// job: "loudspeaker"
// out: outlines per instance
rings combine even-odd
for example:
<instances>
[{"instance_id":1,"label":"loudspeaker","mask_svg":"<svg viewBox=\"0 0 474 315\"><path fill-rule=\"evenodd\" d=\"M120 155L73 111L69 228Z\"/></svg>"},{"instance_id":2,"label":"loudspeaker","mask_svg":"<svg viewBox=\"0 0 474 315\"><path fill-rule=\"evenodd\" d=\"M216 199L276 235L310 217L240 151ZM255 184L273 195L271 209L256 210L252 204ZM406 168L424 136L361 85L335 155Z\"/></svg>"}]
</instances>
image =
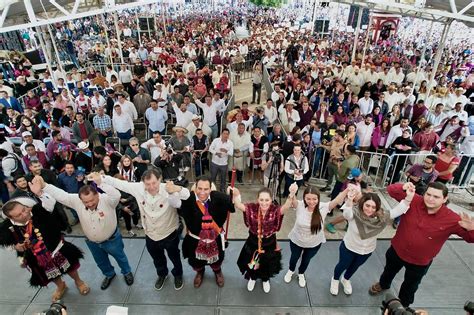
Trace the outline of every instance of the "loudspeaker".
<instances>
[{"instance_id":1,"label":"loudspeaker","mask_svg":"<svg viewBox=\"0 0 474 315\"><path fill-rule=\"evenodd\" d=\"M34 50L32 51L24 52L25 57L29 59L32 64L40 64L44 63L42 59L41 58L40 54L38 50Z\"/></svg>"},{"instance_id":2,"label":"loudspeaker","mask_svg":"<svg viewBox=\"0 0 474 315\"><path fill-rule=\"evenodd\" d=\"M147 31L149 30L154 31L155 29L154 22L154 18L139 18L139 27L141 31Z\"/></svg>"}]
</instances>

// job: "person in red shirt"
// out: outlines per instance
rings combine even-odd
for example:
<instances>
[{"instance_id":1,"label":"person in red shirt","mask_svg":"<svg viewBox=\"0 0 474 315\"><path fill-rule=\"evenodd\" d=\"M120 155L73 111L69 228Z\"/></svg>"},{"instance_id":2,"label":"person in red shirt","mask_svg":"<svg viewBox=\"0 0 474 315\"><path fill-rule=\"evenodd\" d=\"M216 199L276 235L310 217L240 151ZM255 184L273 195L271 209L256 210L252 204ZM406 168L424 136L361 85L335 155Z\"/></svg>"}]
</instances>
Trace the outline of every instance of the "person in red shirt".
<instances>
[{"instance_id":1,"label":"person in red shirt","mask_svg":"<svg viewBox=\"0 0 474 315\"><path fill-rule=\"evenodd\" d=\"M407 307L414 302L414 296L422 279L428 271L431 263L451 234L456 234L469 243L474 243L474 234L472 220L459 215L447 207L448 195L448 189L444 184L437 182L428 183L424 196L415 194L408 210L403 216L396 233L391 242L391 246L386 253L386 264L378 282L372 285L368 292L372 295L377 295L390 288L392 282L397 273L405 266L404 280L399 291L399 298L403 306ZM405 198L407 189L414 187L412 183L397 183L387 187L387 193L398 202Z\"/></svg>"}]
</instances>

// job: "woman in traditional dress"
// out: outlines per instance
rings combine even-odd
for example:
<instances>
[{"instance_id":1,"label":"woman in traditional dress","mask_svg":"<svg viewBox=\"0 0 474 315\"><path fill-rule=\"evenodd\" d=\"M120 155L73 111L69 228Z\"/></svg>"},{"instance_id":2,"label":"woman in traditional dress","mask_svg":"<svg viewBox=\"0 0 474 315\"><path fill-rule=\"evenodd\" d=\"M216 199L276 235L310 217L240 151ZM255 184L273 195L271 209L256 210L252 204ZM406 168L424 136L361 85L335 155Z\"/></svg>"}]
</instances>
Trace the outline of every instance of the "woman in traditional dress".
<instances>
[{"instance_id":1,"label":"woman in traditional dress","mask_svg":"<svg viewBox=\"0 0 474 315\"><path fill-rule=\"evenodd\" d=\"M249 228L249 235L242 249L237 262L238 267L248 281L247 287L248 291L253 291L257 279L262 279L263 283L263 289L265 293L270 293L270 278L279 273L282 268L281 259L281 251L277 243L276 233L280 230L282 224L283 216L290 207L295 197L298 187L295 183L290 186L290 194L284 205L280 206L274 204L272 199L271 192L268 188L261 188L257 195L257 202L243 204L240 199L240 193L237 188L233 188L233 199L235 207L243 212L245 225Z\"/></svg>"}]
</instances>

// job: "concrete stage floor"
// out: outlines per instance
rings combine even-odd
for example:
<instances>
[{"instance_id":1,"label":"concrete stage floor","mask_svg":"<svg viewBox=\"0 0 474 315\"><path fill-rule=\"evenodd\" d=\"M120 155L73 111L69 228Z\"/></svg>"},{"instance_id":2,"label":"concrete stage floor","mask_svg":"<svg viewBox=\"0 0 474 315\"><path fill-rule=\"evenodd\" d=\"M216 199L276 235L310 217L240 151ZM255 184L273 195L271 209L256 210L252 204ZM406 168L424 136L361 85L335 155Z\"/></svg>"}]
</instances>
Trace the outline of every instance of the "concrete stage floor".
<instances>
[{"instance_id":1,"label":"concrete stage floor","mask_svg":"<svg viewBox=\"0 0 474 315\"><path fill-rule=\"evenodd\" d=\"M246 282L239 272L236 263L238 255L243 245L243 241L230 241L223 267L226 282L224 288L220 289L216 286L212 272L207 270L202 288L195 289L192 284L194 272L184 260L184 288L180 291L174 291L172 276L168 278L164 288L158 292L153 288L156 277L155 270L142 238L124 239L126 251L135 274L135 283L129 288L125 283L122 276L117 276L107 291L100 291L100 284L103 277L93 260L82 237L68 238L85 251L85 256L80 271L83 278L92 288L88 296L80 296L71 278L66 279L69 289L63 299L68 308L68 314L105 314L107 307L111 305L127 306L130 314L224 314L347 314L356 315L381 314L379 309L383 296L372 297L367 292L369 286L377 280L383 268L385 251L389 246L389 240L379 240L377 250L352 278L353 292L352 296L345 296L341 286L339 295L335 297L328 293L331 275L338 258L338 248L340 241L329 241L323 245L317 256L313 259L306 273L308 287L300 289L295 278L289 285L282 280L288 266L289 254L289 245L287 241L281 241L284 269L278 276L271 280L271 293L265 294L259 281L252 293L246 290ZM450 240L445 245L422 282L416 296L414 307L427 309L430 315L463 314L462 308L466 300L474 300L474 253L472 244L468 244L461 240ZM33 289L27 284L28 272L20 268L13 252L1 249L0 254L0 314L35 314L47 308L54 288ZM397 294L404 274L400 273L394 282L393 293ZM115 262L116 272L120 272Z\"/></svg>"}]
</instances>

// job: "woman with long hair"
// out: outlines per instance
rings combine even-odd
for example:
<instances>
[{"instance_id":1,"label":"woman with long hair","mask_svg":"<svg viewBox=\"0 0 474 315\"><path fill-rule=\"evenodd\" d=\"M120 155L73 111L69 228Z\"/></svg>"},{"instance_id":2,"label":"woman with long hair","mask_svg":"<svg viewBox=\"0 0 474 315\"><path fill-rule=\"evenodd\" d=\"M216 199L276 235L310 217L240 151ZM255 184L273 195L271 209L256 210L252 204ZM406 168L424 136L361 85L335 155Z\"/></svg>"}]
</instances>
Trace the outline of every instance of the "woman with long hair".
<instances>
[{"instance_id":1,"label":"woman with long hair","mask_svg":"<svg viewBox=\"0 0 474 315\"><path fill-rule=\"evenodd\" d=\"M128 181L131 182L136 182L137 180L135 172L135 167L131 157L130 156L125 154L126 155L123 155L118 165L118 173L123 179Z\"/></svg>"},{"instance_id":2,"label":"woman with long hair","mask_svg":"<svg viewBox=\"0 0 474 315\"><path fill-rule=\"evenodd\" d=\"M135 237L136 233L132 229L132 222L138 228L142 228L139 224L139 210L137 202L135 198L131 195L125 192L121 192L121 198L117 207L118 211L118 216L122 216L124 220L127 232L130 237ZM119 171L115 176L120 179L125 180L129 182L137 182L134 171L133 162L130 156L123 155L118 167Z\"/></svg>"},{"instance_id":3,"label":"woman with long hair","mask_svg":"<svg viewBox=\"0 0 474 315\"><path fill-rule=\"evenodd\" d=\"M302 200L293 199L292 206L296 211L296 219L293 227L289 234L291 255L289 265L289 269L284 278L285 283L290 283L293 275L296 269L297 262L301 259L300 265L298 269L298 283L301 288L306 286L305 272L312 258L316 255L320 248L322 243L326 242L323 226L326 217L329 212L339 204L342 203L347 193L347 190L341 193L333 200L329 202L321 202L320 197L320 192L318 188L314 186L309 186L304 191Z\"/></svg>"},{"instance_id":4,"label":"woman with long hair","mask_svg":"<svg viewBox=\"0 0 474 315\"><path fill-rule=\"evenodd\" d=\"M257 202L242 203L240 199L240 193L237 188L233 188L233 200L235 207L243 212L245 225L249 228L249 235L242 249L237 262L238 267L248 281L247 287L248 291L253 291L257 279L262 279L263 283L263 289L265 293L270 293L270 278L274 276L280 272L282 268L281 259L281 251L277 243L276 233L280 230L282 224L283 216L290 207L294 201L298 186L294 184L290 186L290 195L283 206L274 205L270 189L265 187L260 189L257 195Z\"/></svg>"},{"instance_id":5,"label":"woman with long hair","mask_svg":"<svg viewBox=\"0 0 474 315\"><path fill-rule=\"evenodd\" d=\"M367 260L376 249L377 236L384 230L390 218L395 218L400 216L405 213L408 209L415 193L415 188L413 184L407 182L406 187L407 196L396 206L385 213L381 207L381 201L379 197L376 193L365 193L360 196L355 190L349 188L346 200L342 208L344 217L349 223L348 229L339 248L339 261L335 267L333 276L331 280L330 291L331 295L337 295L339 290L339 281L343 285L344 293L348 295L352 294L352 286L350 280L352 276Z\"/></svg>"},{"instance_id":6,"label":"woman with long hair","mask_svg":"<svg viewBox=\"0 0 474 315\"><path fill-rule=\"evenodd\" d=\"M384 118L386 119L383 119L381 124L374 129L371 140L372 148L377 152L383 152L385 151L385 147L391 127L390 119L388 118Z\"/></svg>"},{"instance_id":7,"label":"woman with long hair","mask_svg":"<svg viewBox=\"0 0 474 315\"><path fill-rule=\"evenodd\" d=\"M25 116L24 115L21 119L21 123L19 131L19 135L20 134L26 131L30 132L33 138L33 139L42 140L42 134L40 129L37 125L32 119Z\"/></svg>"},{"instance_id":8,"label":"woman with long hair","mask_svg":"<svg viewBox=\"0 0 474 315\"><path fill-rule=\"evenodd\" d=\"M97 166L96 171L97 171L103 174L103 175L114 176L118 173L117 165L114 165L113 161L109 155L105 155L102 159L102 160Z\"/></svg>"},{"instance_id":9,"label":"woman with long hair","mask_svg":"<svg viewBox=\"0 0 474 315\"><path fill-rule=\"evenodd\" d=\"M390 113L388 113L386 117L390 120L390 125L393 126L398 125L402 117L400 106L401 105L395 104L392 108Z\"/></svg>"}]
</instances>

